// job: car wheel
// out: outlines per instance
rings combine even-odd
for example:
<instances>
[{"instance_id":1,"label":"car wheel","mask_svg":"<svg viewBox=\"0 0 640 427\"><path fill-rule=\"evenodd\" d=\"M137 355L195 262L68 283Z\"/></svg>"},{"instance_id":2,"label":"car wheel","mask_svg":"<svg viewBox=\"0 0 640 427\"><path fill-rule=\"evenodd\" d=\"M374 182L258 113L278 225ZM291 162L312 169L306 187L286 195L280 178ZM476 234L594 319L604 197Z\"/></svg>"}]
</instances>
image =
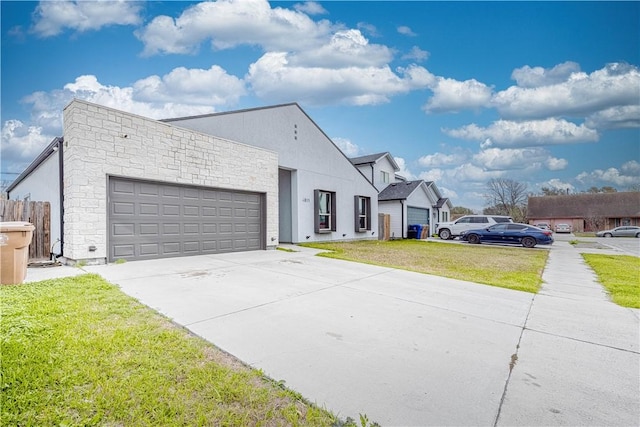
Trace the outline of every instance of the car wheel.
<instances>
[{"instance_id":1,"label":"car wheel","mask_svg":"<svg viewBox=\"0 0 640 427\"><path fill-rule=\"evenodd\" d=\"M532 248L537 245L535 244L537 243L535 239L531 237L526 237L522 239L522 245L527 248Z\"/></svg>"},{"instance_id":2,"label":"car wheel","mask_svg":"<svg viewBox=\"0 0 640 427\"><path fill-rule=\"evenodd\" d=\"M468 242L472 244L478 244L480 243L480 239L478 235L474 234L470 234L467 238Z\"/></svg>"},{"instance_id":3,"label":"car wheel","mask_svg":"<svg viewBox=\"0 0 640 427\"><path fill-rule=\"evenodd\" d=\"M640 233L636 233L635 237L638 238L640 238Z\"/></svg>"},{"instance_id":4,"label":"car wheel","mask_svg":"<svg viewBox=\"0 0 640 427\"><path fill-rule=\"evenodd\" d=\"M605 232L604 237L609 238L613 237L612 236L612 234L610 233L606 233Z\"/></svg>"},{"instance_id":5,"label":"car wheel","mask_svg":"<svg viewBox=\"0 0 640 427\"><path fill-rule=\"evenodd\" d=\"M439 231L439 237L443 240L447 240L451 238L451 234L449 230L447 229L443 229Z\"/></svg>"}]
</instances>

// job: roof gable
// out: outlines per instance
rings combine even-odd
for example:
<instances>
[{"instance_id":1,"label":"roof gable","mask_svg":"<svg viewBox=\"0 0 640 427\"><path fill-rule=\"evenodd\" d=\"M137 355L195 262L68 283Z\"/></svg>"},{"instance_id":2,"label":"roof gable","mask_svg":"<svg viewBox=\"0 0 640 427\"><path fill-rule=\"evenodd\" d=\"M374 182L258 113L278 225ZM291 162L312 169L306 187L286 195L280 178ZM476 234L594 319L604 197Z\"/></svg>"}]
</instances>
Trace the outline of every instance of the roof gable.
<instances>
[{"instance_id":1,"label":"roof gable","mask_svg":"<svg viewBox=\"0 0 640 427\"><path fill-rule=\"evenodd\" d=\"M379 153L362 156L358 157L350 158L351 163L357 166L359 165L377 163L381 161L382 159L387 158L390 163L396 172L400 170L400 169L396 162L389 152L382 152L384 153Z\"/></svg>"},{"instance_id":2,"label":"roof gable","mask_svg":"<svg viewBox=\"0 0 640 427\"><path fill-rule=\"evenodd\" d=\"M382 191L380 193L378 197L379 201L404 200L408 198L422 183L423 185L425 181L420 180L416 181L397 182L390 184Z\"/></svg>"}]
</instances>

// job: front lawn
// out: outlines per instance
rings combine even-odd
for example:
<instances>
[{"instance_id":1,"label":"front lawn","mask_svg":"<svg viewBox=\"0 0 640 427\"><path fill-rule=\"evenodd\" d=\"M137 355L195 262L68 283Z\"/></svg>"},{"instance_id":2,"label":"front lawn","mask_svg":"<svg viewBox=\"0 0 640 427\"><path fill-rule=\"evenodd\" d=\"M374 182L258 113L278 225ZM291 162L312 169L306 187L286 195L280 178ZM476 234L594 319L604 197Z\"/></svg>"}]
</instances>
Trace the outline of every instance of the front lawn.
<instances>
[{"instance_id":1,"label":"front lawn","mask_svg":"<svg viewBox=\"0 0 640 427\"><path fill-rule=\"evenodd\" d=\"M414 240L380 241L363 241L316 243L302 244L304 246L333 251L319 254L321 256L397 268L517 290L536 293L542 282L542 274L548 255L548 250L534 250L517 247L501 247L485 245L473 245Z\"/></svg>"},{"instance_id":2,"label":"front lawn","mask_svg":"<svg viewBox=\"0 0 640 427\"><path fill-rule=\"evenodd\" d=\"M622 255L611 255L589 254L583 253L582 255L586 262L595 272L600 282L607 290L610 294L613 301L620 306L634 308L640 308L640 258L634 256Z\"/></svg>"},{"instance_id":3,"label":"front lawn","mask_svg":"<svg viewBox=\"0 0 640 427\"><path fill-rule=\"evenodd\" d=\"M282 387L201 339L126 295L96 275L89 274L76 277L0 287L1 333L0 426L106 425L113 426L286 425L304 425L323 426L341 423L334 415L309 403L296 393Z\"/></svg>"}]
</instances>

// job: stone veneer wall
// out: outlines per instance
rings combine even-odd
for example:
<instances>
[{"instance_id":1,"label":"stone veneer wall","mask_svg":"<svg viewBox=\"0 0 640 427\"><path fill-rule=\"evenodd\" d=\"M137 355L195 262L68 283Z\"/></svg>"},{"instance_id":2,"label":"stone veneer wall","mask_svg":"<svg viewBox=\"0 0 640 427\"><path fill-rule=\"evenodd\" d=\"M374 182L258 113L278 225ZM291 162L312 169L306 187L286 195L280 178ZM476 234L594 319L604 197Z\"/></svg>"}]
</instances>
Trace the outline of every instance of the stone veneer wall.
<instances>
[{"instance_id":1,"label":"stone veneer wall","mask_svg":"<svg viewBox=\"0 0 640 427\"><path fill-rule=\"evenodd\" d=\"M107 176L111 175L167 182L266 193L266 229L265 241L268 248L278 245L278 156L274 152L184 129L165 123L79 100L74 100L64 110L64 257L71 261L84 260L89 263L105 263L107 255ZM93 244L95 251L88 251Z\"/></svg>"}]
</instances>

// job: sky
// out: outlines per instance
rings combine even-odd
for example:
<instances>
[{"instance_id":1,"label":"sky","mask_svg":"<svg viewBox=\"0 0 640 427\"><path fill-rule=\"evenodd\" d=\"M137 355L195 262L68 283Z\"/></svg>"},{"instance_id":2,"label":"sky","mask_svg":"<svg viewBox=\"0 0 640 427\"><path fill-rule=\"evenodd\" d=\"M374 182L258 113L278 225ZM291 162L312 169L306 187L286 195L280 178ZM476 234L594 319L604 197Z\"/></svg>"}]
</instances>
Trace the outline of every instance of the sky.
<instances>
[{"instance_id":1,"label":"sky","mask_svg":"<svg viewBox=\"0 0 640 427\"><path fill-rule=\"evenodd\" d=\"M1 1L1 179L10 182L57 136L62 136L62 110L74 97L147 117L161 119L297 102L348 157L390 151L405 178L431 180L454 205L479 210L486 206L487 181L502 178L525 183L532 194L539 194L544 187L573 193L607 185L623 191L640 187L640 2L495 2L376 1L269 2L261 0L221 0L209 2L164 1L160 2L91 1Z\"/></svg>"}]
</instances>

